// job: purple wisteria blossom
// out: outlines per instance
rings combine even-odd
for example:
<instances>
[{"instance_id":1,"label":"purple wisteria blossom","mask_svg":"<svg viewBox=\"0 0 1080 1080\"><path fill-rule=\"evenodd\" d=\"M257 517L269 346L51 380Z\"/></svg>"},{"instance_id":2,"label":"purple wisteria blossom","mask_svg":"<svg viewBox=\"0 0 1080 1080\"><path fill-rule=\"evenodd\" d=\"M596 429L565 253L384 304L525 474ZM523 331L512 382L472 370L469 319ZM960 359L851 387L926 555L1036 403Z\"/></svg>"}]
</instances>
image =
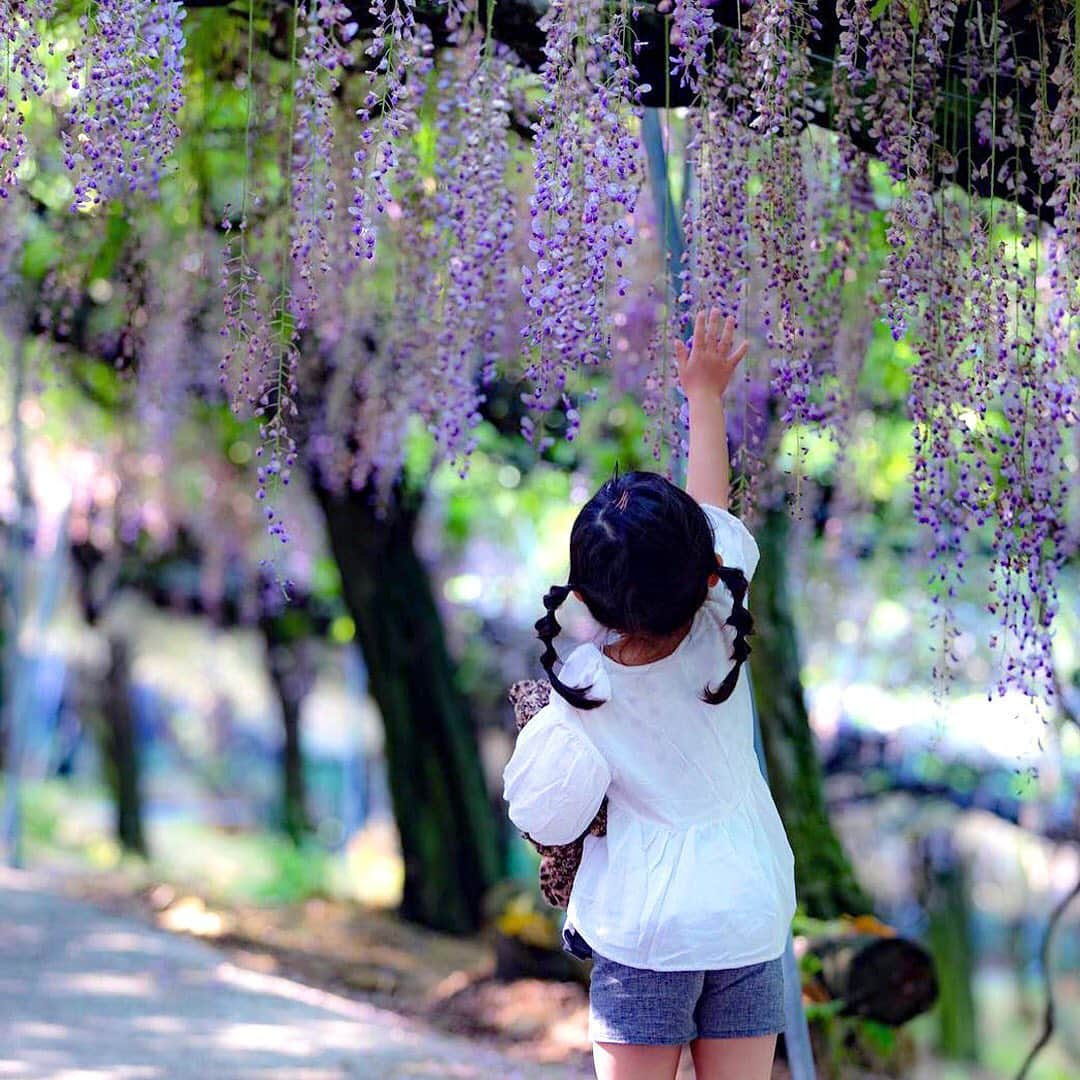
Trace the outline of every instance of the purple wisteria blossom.
<instances>
[{"instance_id":1,"label":"purple wisteria blossom","mask_svg":"<svg viewBox=\"0 0 1080 1080\"><path fill-rule=\"evenodd\" d=\"M155 194L179 132L177 119L183 104L184 5L178 0L97 0L79 20L84 37L69 58L69 82L73 100L63 137L66 164L75 176L73 211L133 192Z\"/></svg>"},{"instance_id":2,"label":"purple wisteria blossom","mask_svg":"<svg viewBox=\"0 0 1080 1080\"><path fill-rule=\"evenodd\" d=\"M291 233L290 254L293 270L289 305L297 333L309 327L318 308L321 282L330 271L332 252L331 234L338 219L338 191L333 169L337 120L334 96L340 87L342 73L351 63L347 45L357 31L349 8L337 0L308 0L302 25L304 47L299 51L295 83L291 173Z\"/></svg>"},{"instance_id":3,"label":"purple wisteria blossom","mask_svg":"<svg viewBox=\"0 0 1080 1080\"><path fill-rule=\"evenodd\" d=\"M731 393L730 432L741 507L778 496L770 481L799 490L806 444L830 438L839 449L838 475L865 403L859 384L875 330L887 327L908 370L914 516L920 526L939 635L936 674L944 684L958 668L956 603L988 564L989 610L999 621L1003 684L1048 694L1059 571L1078 543L1067 496L1076 479L1080 297L1080 48L1072 21L1019 26L1005 5L960 5L958 0L838 0L831 78L811 0L756 0L724 9L710 0L660 0L652 27L666 34L667 81L689 105L660 119L670 178L653 221L639 211L641 94L634 58L641 47L631 1L552 0L543 19L543 65L538 77L493 38L492 8L451 0L443 15L412 0L372 0L372 29L360 46L350 6L338 0L305 0L273 11L272 37L285 51L259 49L265 10L249 7L243 195L221 213L222 251L184 250L194 269L143 280L119 301L129 315L116 352L162 386L137 398L146 429L166 431L193 371L172 363L206 277L217 282L223 310L220 349L204 350L237 409L260 422L257 496L271 535L286 537L272 498L297 464L295 421L309 357L327 380L319 430L310 435L313 462L335 481L387 494L402 470L408 430L426 426L438 458L465 471L495 368L523 382L526 436L549 445L545 412L561 409L572 440L595 372L615 366L614 387L642 392L656 461L673 467L685 451L687 414L671 358L689 309L714 306L736 317L754 348ZM106 200L156 195L181 132L185 5L178 0L93 0L61 25L75 37L66 64L67 90L47 85L54 0L7 0L0 29L0 201L48 155L29 163L27 116L57 122L82 228ZM56 267L42 289L42 319L61 338L70 330L83 285L70 267ZM530 160L514 129L534 121L530 205L515 180ZM669 267L662 250L681 224L684 262Z\"/></svg>"},{"instance_id":4,"label":"purple wisteria blossom","mask_svg":"<svg viewBox=\"0 0 1080 1080\"><path fill-rule=\"evenodd\" d=\"M29 146L25 128L27 112L30 102L43 96L48 85L43 53L52 54L52 42L42 43L41 25L53 14L53 0L8 0L0 27L0 199L6 199L17 183L17 173L28 152Z\"/></svg>"},{"instance_id":5,"label":"purple wisteria blossom","mask_svg":"<svg viewBox=\"0 0 1080 1080\"><path fill-rule=\"evenodd\" d=\"M640 182L639 143L632 117L636 111L632 63L627 48L630 27L625 9L608 13L602 0L573 3L555 0L544 17L545 60L541 74L544 89L534 143L534 191L530 207L532 263L523 269L523 291L530 313L525 336L526 377L533 387L526 404L542 411L567 398L573 373L601 365L610 352L609 292L620 293L626 289L625 262L632 239L633 214ZM576 432L575 410L568 405L568 439ZM531 419L524 425L527 436L533 432Z\"/></svg>"},{"instance_id":6,"label":"purple wisteria blossom","mask_svg":"<svg viewBox=\"0 0 1080 1080\"><path fill-rule=\"evenodd\" d=\"M460 44L439 83L438 134L436 143L437 219L440 223L442 279L436 315L438 327L428 400L420 404L441 456L456 463L462 473L475 442L472 432L479 420L483 384L492 379L499 356L498 319L493 317L491 296L505 296L509 288L509 259L515 207L508 181L511 169L509 103L512 66L505 53L479 32Z\"/></svg>"},{"instance_id":7,"label":"purple wisteria blossom","mask_svg":"<svg viewBox=\"0 0 1080 1080\"><path fill-rule=\"evenodd\" d=\"M367 89L356 115L360 123L360 144L354 155L352 178L354 189L349 212L353 219L354 252L357 257L374 258L377 232L376 216L384 213L392 200L389 183L396 167L398 151L402 143L413 137L417 111L401 107L409 101L408 82L421 77L420 71L409 71L419 63L426 63L431 51L430 33L416 23L412 0L372 0L371 13L376 20L376 28L364 53L374 61L367 75Z\"/></svg>"}]
</instances>

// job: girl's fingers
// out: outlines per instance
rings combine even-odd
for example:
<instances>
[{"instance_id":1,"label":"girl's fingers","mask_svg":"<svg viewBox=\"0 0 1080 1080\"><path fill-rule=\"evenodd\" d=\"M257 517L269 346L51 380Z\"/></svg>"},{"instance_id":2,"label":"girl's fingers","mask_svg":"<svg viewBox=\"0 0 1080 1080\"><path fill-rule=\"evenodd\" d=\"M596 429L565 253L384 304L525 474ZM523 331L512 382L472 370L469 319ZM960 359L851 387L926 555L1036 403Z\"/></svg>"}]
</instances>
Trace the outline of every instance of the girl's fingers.
<instances>
[{"instance_id":1,"label":"girl's fingers","mask_svg":"<svg viewBox=\"0 0 1080 1080\"><path fill-rule=\"evenodd\" d=\"M709 312L707 326L708 340L715 341L718 334L720 323L720 310L714 306Z\"/></svg>"},{"instance_id":2,"label":"girl's fingers","mask_svg":"<svg viewBox=\"0 0 1080 1080\"><path fill-rule=\"evenodd\" d=\"M696 314L692 345L692 349L704 349L706 342L706 314L703 308Z\"/></svg>"},{"instance_id":3,"label":"girl's fingers","mask_svg":"<svg viewBox=\"0 0 1080 1080\"><path fill-rule=\"evenodd\" d=\"M731 348L732 342L734 337L735 323L734 317L729 315L725 321L722 335L718 344L718 349L721 356L726 356Z\"/></svg>"},{"instance_id":4,"label":"girl's fingers","mask_svg":"<svg viewBox=\"0 0 1080 1080\"><path fill-rule=\"evenodd\" d=\"M731 355L730 361L732 368L737 367L740 362L746 357L749 349L749 341L743 340Z\"/></svg>"},{"instance_id":5,"label":"girl's fingers","mask_svg":"<svg viewBox=\"0 0 1080 1080\"><path fill-rule=\"evenodd\" d=\"M677 365L680 370L684 368L689 358L689 350L686 344L680 340L676 340L675 345L675 350Z\"/></svg>"}]
</instances>

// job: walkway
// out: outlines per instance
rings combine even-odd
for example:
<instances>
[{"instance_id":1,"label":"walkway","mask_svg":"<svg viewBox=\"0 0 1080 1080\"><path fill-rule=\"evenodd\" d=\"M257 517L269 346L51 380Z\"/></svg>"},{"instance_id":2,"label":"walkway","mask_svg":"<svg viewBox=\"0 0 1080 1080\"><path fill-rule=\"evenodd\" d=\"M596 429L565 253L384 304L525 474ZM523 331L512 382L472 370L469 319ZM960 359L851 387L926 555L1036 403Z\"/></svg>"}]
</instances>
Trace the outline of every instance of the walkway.
<instances>
[{"instance_id":1,"label":"walkway","mask_svg":"<svg viewBox=\"0 0 1080 1080\"><path fill-rule=\"evenodd\" d=\"M433 1031L387 1011L276 977L237 968L205 944L102 913L91 906L58 896L32 875L0 869L0 1079L5 1080L196 1080L286 1080L465 1078L540 1080L566 1074L562 1069L522 1064L488 1048Z\"/></svg>"}]
</instances>

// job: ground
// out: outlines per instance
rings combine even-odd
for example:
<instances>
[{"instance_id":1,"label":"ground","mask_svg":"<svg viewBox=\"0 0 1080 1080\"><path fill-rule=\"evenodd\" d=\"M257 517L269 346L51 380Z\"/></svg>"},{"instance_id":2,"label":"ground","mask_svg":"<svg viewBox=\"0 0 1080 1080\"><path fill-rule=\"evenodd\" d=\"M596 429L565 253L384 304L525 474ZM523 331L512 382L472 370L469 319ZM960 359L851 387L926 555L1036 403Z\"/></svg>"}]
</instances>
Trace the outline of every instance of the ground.
<instances>
[{"instance_id":1,"label":"ground","mask_svg":"<svg viewBox=\"0 0 1080 1080\"><path fill-rule=\"evenodd\" d=\"M234 1080L279 1077L306 1080L352 1077L519 1077L525 1080L568 1075L566 1067L516 1060L494 1047L444 1033L381 1008L235 963L210 946L57 894L39 877L0 869L0 1076L14 1080L69 1080L183 1078Z\"/></svg>"},{"instance_id":2,"label":"ground","mask_svg":"<svg viewBox=\"0 0 1080 1080\"><path fill-rule=\"evenodd\" d=\"M46 875L0 870L0 1080L150 1080L192 1077L209 1080L433 1077L580 1078L593 1076L587 1038L587 995L583 984L521 979L506 982L493 979L494 954L488 937L453 938L404 923L387 911L326 898L265 906L205 898L143 873L74 870L53 865ZM900 1072L910 1080L990 1080L987 1072L927 1059ZM849 1079L884 1080L884 1074L851 1067L841 1071ZM786 1068L778 1061L774 1080L789 1080ZM679 1080L693 1076L688 1054Z\"/></svg>"}]
</instances>

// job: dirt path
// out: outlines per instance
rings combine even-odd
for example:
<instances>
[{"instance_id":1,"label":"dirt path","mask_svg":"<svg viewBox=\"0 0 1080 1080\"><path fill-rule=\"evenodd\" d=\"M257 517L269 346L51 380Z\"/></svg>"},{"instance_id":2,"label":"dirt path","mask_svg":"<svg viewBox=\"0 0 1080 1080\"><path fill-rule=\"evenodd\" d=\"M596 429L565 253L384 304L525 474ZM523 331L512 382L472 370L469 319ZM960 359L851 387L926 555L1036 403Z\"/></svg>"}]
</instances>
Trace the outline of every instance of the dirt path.
<instances>
[{"instance_id":1,"label":"dirt path","mask_svg":"<svg viewBox=\"0 0 1080 1080\"><path fill-rule=\"evenodd\" d=\"M520 1062L498 1052L435 1031L390 1012L279 977L239 968L200 942L158 931L138 922L105 914L91 906L58 896L35 876L0 869L0 1076L7 1080L156 1080L160 1078L231 1080L278 1077L299 1080L360 1077L382 1080L407 1077L555 1078L566 1070Z\"/></svg>"}]
</instances>

